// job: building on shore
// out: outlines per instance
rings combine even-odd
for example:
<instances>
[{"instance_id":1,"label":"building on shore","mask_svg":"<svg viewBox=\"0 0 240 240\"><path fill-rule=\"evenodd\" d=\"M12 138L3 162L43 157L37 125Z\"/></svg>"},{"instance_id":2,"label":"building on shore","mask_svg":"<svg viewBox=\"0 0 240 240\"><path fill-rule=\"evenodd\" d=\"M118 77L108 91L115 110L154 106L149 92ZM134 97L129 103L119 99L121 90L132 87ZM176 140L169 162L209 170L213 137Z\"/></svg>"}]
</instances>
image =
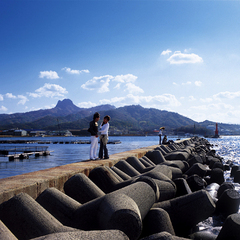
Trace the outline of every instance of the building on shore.
<instances>
[{"instance_id":1,"label":"building on shore","mask_svg":"<svg viewBox=\"0 0 240 240\"><path fill-rule=\"evenodd\" d=\"M0 132L0 135L9 136L27 136L27 131L22 129L11 129L9 130L2 130L4 131Z\"/></svg>"}]
</instances>

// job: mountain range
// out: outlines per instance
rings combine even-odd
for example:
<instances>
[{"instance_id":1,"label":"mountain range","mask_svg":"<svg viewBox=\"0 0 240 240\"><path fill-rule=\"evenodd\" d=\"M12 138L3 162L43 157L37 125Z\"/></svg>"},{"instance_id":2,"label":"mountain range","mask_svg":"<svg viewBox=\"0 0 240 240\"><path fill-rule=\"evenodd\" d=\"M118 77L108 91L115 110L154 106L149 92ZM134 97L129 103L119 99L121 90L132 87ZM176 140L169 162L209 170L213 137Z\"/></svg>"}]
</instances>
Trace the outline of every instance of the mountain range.
<instances>
[{"instance_id":1,"label":"mountain range","mask_svg":"<svg viewBox=\"0 0 240 240\"><path fill-rule=\"evenodd\" d=\"M59 100L55 107L51 109L43 109L24 113L4 114L0 114L0 130L13 129L11 128L25 129L60 130L73 129L81 129L88 128L90 122L95 112L99 112L102 120L105 115L111 116L110 125L111 129L115 128L121 130L137 131L141 130L150 132L163 126L169 131L176 129L184 130L187 126L196 127L196 126L205 128L207 126L216 123L208 121L200 123L176 113L152 108L144 108L139 105L126 106L117 108L112 105L102 105L90 108L80 108L73 104L73 102L69 99L61 100Z\"/></svg>"}]
</instances>

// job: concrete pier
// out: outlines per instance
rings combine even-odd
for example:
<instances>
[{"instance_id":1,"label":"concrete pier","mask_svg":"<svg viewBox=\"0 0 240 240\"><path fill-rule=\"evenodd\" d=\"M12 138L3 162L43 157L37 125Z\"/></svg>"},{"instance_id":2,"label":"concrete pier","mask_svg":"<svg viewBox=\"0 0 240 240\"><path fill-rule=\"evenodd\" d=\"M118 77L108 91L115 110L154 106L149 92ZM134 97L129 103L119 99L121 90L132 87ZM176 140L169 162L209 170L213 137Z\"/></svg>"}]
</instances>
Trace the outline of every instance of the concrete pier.
<instances>
[{"instance_id":1,"label":"concrete pier","mask_svg":"<svg viewBox=\"0 0 240 240\"><path fill-rule=\"evenodd\" d=\"M47 169L24 174L11 177L0 179L0 204L8 200L14 196L22 192L26 193L35 199L47 188L54 187L63 192L64 183L71 177L78 173L84 173L87 177L91 170L95 168L100 166L104 166L111 167L121 160L124 160L130 157L142 158L148 151L152 150L159 145L156 145L147 147L110 155L110 159L104 160L87 161L79 162L57 167Z\"/></svg>"}]
</instances>

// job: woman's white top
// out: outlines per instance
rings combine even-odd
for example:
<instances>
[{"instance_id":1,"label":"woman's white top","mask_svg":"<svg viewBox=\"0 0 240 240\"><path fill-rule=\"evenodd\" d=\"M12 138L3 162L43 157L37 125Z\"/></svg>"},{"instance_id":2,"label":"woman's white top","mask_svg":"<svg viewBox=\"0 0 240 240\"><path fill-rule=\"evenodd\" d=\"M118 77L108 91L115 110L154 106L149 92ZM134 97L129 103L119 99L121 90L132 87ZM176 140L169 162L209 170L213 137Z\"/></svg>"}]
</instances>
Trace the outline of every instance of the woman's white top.
<instances>
[{"instance_id":1,"label":"woman's white top","mask_svg":"<svg viewBox=\"0 0 240 240\"><path fill-rule=\"evenodd\" d=\"M109 123L107 123L103 125L101 123L99 132L104 135L108 135Z\"/></svg>"}]
</instances>

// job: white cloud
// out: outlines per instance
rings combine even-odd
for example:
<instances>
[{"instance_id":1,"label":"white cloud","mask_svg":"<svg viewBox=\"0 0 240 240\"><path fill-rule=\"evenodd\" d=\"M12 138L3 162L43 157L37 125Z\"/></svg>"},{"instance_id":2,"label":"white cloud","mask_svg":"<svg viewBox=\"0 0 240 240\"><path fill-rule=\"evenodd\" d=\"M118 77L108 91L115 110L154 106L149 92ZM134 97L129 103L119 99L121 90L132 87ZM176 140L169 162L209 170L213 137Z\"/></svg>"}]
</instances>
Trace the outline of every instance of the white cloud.
<instances>
[{"instance_id":1,"label":"white cloud","mask_svg":"<svg viewBox=\"0 0 240 240\"><path fill-rule=\"evenodd\" d=\"M88 90L95 90L99 93L104 93L110 91L109 86L111 81L118 82L116 86L113 88L117 89L120 89L122 85L125 87L124 91L128 91L130 93L143 93L144 91L139 87L134 84L138 77L131 74L127 74L125 75L116 75L115 77L111 75L106 75L98 77L95 77L85 83L81 85L82 88Z\"/></svg>"},{"instance_id":2,"label":"white cloud","mask_svg":"<svg viewBox=\"0 0 240 240\"><path fill-rule=\"evenodd\" d=\"M0 111L2 111L6 112L8 109L6 107L2 106L0 107Z\"/></svg>"},{"instance_id":3,"label":"white cloud","mask_svg":"<svg viewBox=\"0 0 240 240\"><path fill-rule=\"evenodd\" d=\"M89 80L84 84L81 85L82 88L88 90L97 90L97 92L101 93L108 92L109 90L109 88L108 88L110 80L113 79L113 76L109 75L103 75L105 76L95 77L93 79Z\"/></svg>"},{"instance_id":4,"label":"white cloud","mask_svg":"<svg viewBox=\"0 0 240 240\"><path fill-rule=\"evenodd\" d=\"M112 81L115 81L119 83L113 88L120 89L122 84L125 84L125 90L123 91L128 91L130 93L143 93L144 91L139 87L134 84L138 77L132 74L128 74L124 75L118 75L113 78Z\"/></svg>"},{"instance_id":5,"label":"white cloud","mask_svg":"<svg viewBox=\"0 0 240 240\"><path fill-rule=\"evenodd\" d=\"M16 99L17 97L11 93L7 93L5 94L7 98Z\"/></svg>"},{"instance_id":6,"label":"white cloud","mask_svg":"<svg viewBox=\"0 0 240 240\"><path fill-rule=\"evenodd\" d=\"M81 102L77 104L78 107L83 108L89 108L97 106L98 105L89 101L87 102Z\"/></svg>"},{"instance_id":7,"label":"white cloud","mask_svg":"<svg viewBox=\"0 0 240 240\"><path fill-rule=\"evenodd\" d=\"M128 74L124 75L118 75L113 78L113 81L116 81L122 83L135 82L138 77L133 75L134 74Z\"/></svg>"},{"instance_id":8,"label":"white cloud","mask_svg":"<svg viewBox=\"0 0 240 240\"><path fill-rule=\"evenodd\" d=\"M160 109L158 108L171 107L177 107L181 105L181 103L177 100L175 96L170 94L166 94L153 96L137 96L139 95L128 94L127 96L121 97L116 97L109 99L104 99L99 101L101 105L102 104L113 104L117 106L121 106L134 104L139 104L145 107L154 107Z\"/></svg>"},{"instance_id":9,"label":"white cloud","mask_svg":"<svg viewBox=\"0 0 240 240\"><path fill-rule=\"evenodd\" d=\"M23 105L28 101L29 101L27 97L23 95L20 95L16 96L11 93L7 93L4 95L8 98L13 99L20 99L20 101L16 104L22 104Z\"/></svg>"},{"instance_id":10,"label":"white cloud","mask_svg":"<svg viewBox=\"0 0 240 240\"><path fill-rule=\"evenodd\" d=\"M169 55L172 51L168 49L164 51L160 54L163 55Z\"/></svg>"},{"instance_id":11,"label":"white cloud","mask_svg":"<svg viewBox=\"0 0 240 240\"><path fill-rule=\"evenodd\" d=\"M127 97L113 97L115 98L107 99L103 99L98 102L101 104L114 104L123 102L126 98Z\"/></svg>"},{"instance_id":12,"label":"white cloud","mask_svg":"<svg viewBox=\"0 0 240 240\"><path fill-rule=\"evenodd\" d=\"M189 80L188 82L182 83L182 85L191 85L191 82Z\"/></svg>"},{"instance_id":13,"label":"white cloud","mask_svg":"<svg viewBox=\"0 0 240 240\"><path fill-rule=\"evenodd\" d=\"M4 99L2 94L0 94L0 101L3 101Z\"/></svg>"},{"instance_id":14,"label":"white cloud","mask_svg":"<svg viewBox=\"0 0 240 240\"><path fill-rule=\"evenodd\" d=\"M224 99L232 99L240 97L240 91L234 92L224 91L226 92L221 92L217 94L213 95L214 99L219 99L219 100L223 98Z\"/></svg>"},{"instance_id":15,"label":"white cloud","mask_svg":"<svg viewBox=\"0 0 240 240\"><path fill-rule=\"evenodd\" d=\"M195 81L195 85L199 87L203 84L202 83L201 81Z\"/></svg>"},{"instance_id":16,"label":"white cloud","mask_svg":"<svg viewBox=\"0 0 240 240\"><path fill-rule=\"evenodd\" d=\"M61 69L64 70L68 73L73 74L90 73L88 72L90 71L86 69L84 70L74 70L70 68L65 67Z\"/></svg>"},{"instance_id":17,"label":"white cloud","mask_svg":"<svg viewBox=\"0 0 240 240\"><path fill-rule=\"evenodd\" d=\"M47 105L43 108L46 109L51 109L55 107L57 105L55 104L49 104L51 105Z\"/></svg>"},{"instance_id":18,"label":"white cloud","mask_svg":"<svg viewBox=\"0 0 240 240\"><path fill-rule=\"evenodd\" d=\"M225 110L223 111L228 110L232 110L235 108L232 105L223 103L212 103L207 105L193 106L189 108L193 109L202 110L204 111L209 110L212 112L213 112L216 110L218 111L223 110L221 111Z\"/></svg>"},{"instance_id":19,"label":"white cloud","mask_svg":"<svg viewBox=\"0 0 240 240\"><path fill-rule=\"evenodd\" d=\"M189 101L196 101L196 98L193 96L189 96Z\"/></svg>"},{"instance_id":20,"label":"white cloud","mask_svg":"<svg viewBox=\"0 0 240 240\"><path fill-rule=\"evenodd\" d=\"M186 53L181 53L181 51L175 51L173 55L172 55L166 60L172 64L177 64L194 63L199 63L203 62L203 59L199 56L193 53L190 54Z\"/></svg>"},{"instance_id":21,"label":"white cloud","mask_svg":"<svg viewBox=\"0 0 240 240\"><path fill-rule=\"evenodd\" d=\"M28 101L29 101L27 97L22 95L18 95L18 98L21 99L18 103L19 104L25 105L24 104Z\"/></svg>"},{"instance_id":22,"label":"white cloud","mask_svg":"<svg viewBox=\"0 0 240 240\"><path fill-rule=\"evenodd\" d=\"M116 89L120 89L121 83L119 83L113 88Z\"/></svg>"},{"instance_id":23,"label":"white cloud","mask_svg":"<svg viewBox=\"0 0 240 240\"><path fill-rule=\"evenodd\" d=\"M43 87L41 87L38 89L33 93L29 93L28 92L29 96L36 98L41 97L48 97L52 98L57 97L65 97L65 93L66 95L68 92L67 90L59 85L53 84L45 83Z\"/></svg>"},{"instance_id":24,"label":"white cloud","mask_svg":"<svg viewBox=\"0 0 240 240\"><path fill-rule=\"evenodd\" d=\"M56 79L60 78L59 77L57 73L58 72L52 71L40 71L39 78L55 79Z\"/></svg>"},{"instance_id":25,"label":"white cloud","mask_svg":"<svg viewBox=\"0 0 240 240\"><path fill-rule=\"evenodd\" d=\"M200 101L203 102L209 103L213 101L212 98L208 98L202 99L201 97Z\"/></svg>"},{"instance_id":26,"label":"white cloud","mask_svg":"<svg viewBox=\"0 0 240 240\"><path fill-rule=\"evenodd\" d=\"M144 90L132 83L126 83L125 87L126 87L124 91L128 91L130 93L143 93L144 91Z\"/></svg>"}]
</instances>

